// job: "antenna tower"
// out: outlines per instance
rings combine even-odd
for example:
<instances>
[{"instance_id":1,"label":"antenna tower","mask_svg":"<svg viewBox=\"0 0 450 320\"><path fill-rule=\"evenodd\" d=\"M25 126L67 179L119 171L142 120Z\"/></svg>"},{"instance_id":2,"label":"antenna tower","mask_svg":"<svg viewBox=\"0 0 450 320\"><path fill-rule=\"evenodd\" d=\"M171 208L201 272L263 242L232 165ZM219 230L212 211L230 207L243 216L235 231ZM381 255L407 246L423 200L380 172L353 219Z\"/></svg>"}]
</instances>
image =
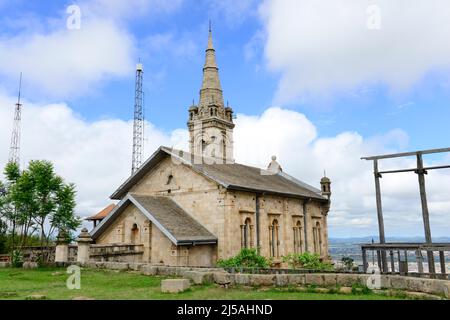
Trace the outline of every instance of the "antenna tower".
<instances>
[{"instance_id":1,"label":"antenna tower","mask_svg":"<svg viewBox=\"0 0 450 320\"><path fill-rule=\"evenodd\" d=\"M21 121L21 114L22 110L21 97L22 75L21 72L20 77L18 97L18 101L15 105L15 111L13 129L11 139L9 159L9 162L15 163L20 166L20 153Z\"/></svg>"},{"instance_id":2,"label":"antenna tower","mask_svg":"<svg viewBox=\"0 0 450 320\"><path fill-rule=\"evenodd\" d=\"M144 114L143 110L144 106L143 79L143 66L140 62L136 68L135 100L134 116L133 135L133 142L132 165L132 174L136 172L142 164L143 149L144 131Z\"/></svg>"}]
</instances>

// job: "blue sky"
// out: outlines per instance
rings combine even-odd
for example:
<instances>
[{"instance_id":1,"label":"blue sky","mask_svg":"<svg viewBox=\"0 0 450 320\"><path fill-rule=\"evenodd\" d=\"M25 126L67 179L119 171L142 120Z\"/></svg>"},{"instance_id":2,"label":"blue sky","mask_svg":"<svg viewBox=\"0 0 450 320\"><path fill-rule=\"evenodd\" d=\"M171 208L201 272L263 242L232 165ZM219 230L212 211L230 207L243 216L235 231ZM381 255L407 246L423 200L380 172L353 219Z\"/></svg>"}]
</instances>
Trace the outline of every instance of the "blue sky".
<instances>
[{"instance_id":1,"label":"blue sky","mask_svg":"<svg viewBox=\"0 0 450 320\"><path fill-rule=\"evenodd\" d=\"M434 0L425 11L419 3L416 10L403 8L388 1L379 1L383 18L380 30L369 31L358 23L367 18L366 8L370 3L354 2L348 17L331 16L320 7L330 5L323 1L316 1L317 10L308 13L309 20L303 18L312 1L261 1L177 0L169 3L159 0L132 0L127 7L119 1L92 0L74 1L0 1L0 77L0 92L7 103L16 96L19 72L24 71L23 98L39 112L53 105L69 109L76 123L90 129L102 122L128 124L133 114L134 88L134 66L141 58L145 67L146 118L153 128L149 134L151 148L173 134L174 130L185 128L188 108L194 98L198 102L209 20L212 20L214 41L224 95L240 118L243 127L264 118L265 112L275 106L288 115L305 115L305 124L313 126L311 137L299 150L316 154L321 142L330 144L330 150L338 147L343 134L348 134L355 142L338 150L353 150L348 156L353 160L372 152L404 151L448 146L450 109L448 105L450 97L450 50L447 41L450 28L448 23L437 29L429 15L449 7L444 1ZM329 226L336 236L348 235L348 229L343 221L350 216L361 229L360 235L376 232L375 223L370 213L374 206L351 200L340 203L337 199L336 227ZM114 186L104 187L94 200L83 194L82 212L92 212L102 207ZM313 174L298 168L297 158L286 159L288 153L281 150L290 171L311 183L318 182L323 168L315 170ZM81 7L81 30L66 30L67 7L73 3ZM0 105L5 112L2 148L6 160L12 116L5 105ZM40 157L62 162L50 152L34 153L23 150L26 159ZM370 166L364 166L364 187L371 196ZM340 176L341 170L336 165L334 182L345 184L345 177ZM330 152L321 156L323 166L338 155ZM450 208L448 199L437 198L436 205L444 203L444 209ZM83 48L70 47L72 37ZM123 169L114 182L119 182L126 176ZM417 17L423 20L420 32L416 28ZM437 22L447 19L444 14L435 16ZM266 163L265 159L253 159L253 163ZM46 63L55 68L46 73ZM339 192L345 193L345 186L337 187ZM357 212L363 206L366 217ZM122 157L128 157L128 145ZM272 130L284 131L282 125ZM406 225L401 234L409 233ZM413 232L420 235L420 226ZM108 31L102 40L102 30Z\"/></svg>"}]
</instances>

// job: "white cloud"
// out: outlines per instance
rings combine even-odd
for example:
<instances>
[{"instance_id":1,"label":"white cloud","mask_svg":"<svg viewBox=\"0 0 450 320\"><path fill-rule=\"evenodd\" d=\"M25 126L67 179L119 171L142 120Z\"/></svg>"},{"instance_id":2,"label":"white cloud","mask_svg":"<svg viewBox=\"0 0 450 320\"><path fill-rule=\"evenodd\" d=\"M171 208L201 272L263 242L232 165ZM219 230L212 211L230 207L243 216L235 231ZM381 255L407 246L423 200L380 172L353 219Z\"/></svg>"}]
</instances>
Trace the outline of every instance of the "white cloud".
<instances>
[{"instance_id":1,"label":"white cloud","mask_svg":"<svg viewBox=\"0 0 450 320\"><path fill-rule=\"evenodd\" d=\"M34 88L52 97L64 97L81 95L92 89L92 86L99 83L107 77L117 77L126 75L134 67L131 60L134 45L131 37L111 22L106 20L84 22L80 30L73 30L63 29L47 34L23 34L8 38L0 38L0 74L13 79L17 78L20 71L24 71L24 82L26 86Z\"/></svg>"},{"instance_id":2,"label":"white cloud","mask_svg":"<svg viewBox=\"0 0 450 320\"><path fill-rule=\"evenodd\" d=\"M30 160L38 159L49 160L54 163L57 173L64 177L66 181L75 183L78 191L77 200L77 212L83 216L95 213L109 203L108 197L130 174L131 167L132 135L132 121L125 121L117 119L109 119L92 122L85 121L76 114L65 104L37 105L25 101L22 116L21 166L25 167ZM14 98L10 98L0 94L0 143L2 147L0 151L0 167L3 168L8 159L8 148L10 140L12 126ZM148 139L145 146L145 152L147 156L161 145L186 146L179 142L188 141L183 131L177 130L168 135L151 124L146 125L146 135Z\"/></svg>"},{"instance_id":3,"label":"white cloud","mask_svg":"<svg viewBox=\"0 0 450 320\"><path fill-rule=\"evenodd\" d=\"M450 67L450 13L447 0L420 1L422 0L404 1L379 0L375 1L347 0L267 0L260 6L260 12L267 38L265 53L270 68L281 73L278 95L279 101L287 101L311 94L323 94L381 82L395 89L406 89L418 81L428 72ZM374 30L367 27L369 5L378 5L381 13L381 29Z\"/></svg>"},{"instance_id":4,"label":"white cloud","mask_svg":"<svg viewBox=\"0 0 450 320\"><path fill-rule=\"evenodd\" d=\"M366 138L355 132L344 132L333 137L320 137L314 124L298 112L277 108L269 108L260 116L238 115L234 136L236 161L265 168L275 154L284 171L318 188L324 169L332 180L332 209L329 215L330 236L357 236L377 233L377 224L374 193L372 167L370 162L360 160L360 156L396 151L405 145L406 133L399 130L393 130L381 136ZM23 113L22 149L22 166L32 159L46 159L55 163L56 171L68 181L78 185L77 212L83 217L94 213L109 203L108 196L130 175L132 122L113 119L88 122L79 117L66 104L38 105L25 101ZM392 176L383 175L382 186L386 226L387 235L422 235L422 229L417 177L412 173ZM427 180L431 221L435 235L445 235L450 225L447 215L450 208L450 175L436 171L428 173ZM145 149L147 157L160 145L173 146L187 150L188 132L183 128L166 133L148 123L146 132L148 139ZM14 98L0 93L0 151L0 167L4 166L8 157L8 149L12 126ZM412 167L415 159L382 162L382 169Z\"/></svg>"},{"instance_id":5,"label":"white cloud","mask_svg":"<svg viewBox=\"0 0 450 320\"><path fill-rule=\"evenodd\" d=\"M134 36L129 33L126 25L127 19L138 17L155 17L161 14L170 14L180 7L183 1L143 0L122 1L110 0L88 0L80 2L81 14L81 28L69 30L66 25L66 20L69 16L61 6L61 16L57 19L25 15L16 21L8 21L9 26L16 25L17 32L13 35L0 33L0 75L15 84L20 72L24 71L24 83L26 88L39 93L34 97L67 98L81 96L92 91L107 80L132 75L135 59L136 45Z\"/></svg>"}]
</instances>

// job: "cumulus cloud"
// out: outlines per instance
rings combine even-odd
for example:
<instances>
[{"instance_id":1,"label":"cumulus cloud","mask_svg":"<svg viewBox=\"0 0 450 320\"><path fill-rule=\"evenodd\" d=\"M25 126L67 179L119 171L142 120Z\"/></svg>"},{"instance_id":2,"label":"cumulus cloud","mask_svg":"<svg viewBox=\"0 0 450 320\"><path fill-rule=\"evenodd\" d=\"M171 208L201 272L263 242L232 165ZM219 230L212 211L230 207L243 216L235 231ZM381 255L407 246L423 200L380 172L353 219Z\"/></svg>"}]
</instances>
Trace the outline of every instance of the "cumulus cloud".
<instances>
[{"instance_id":1,"label":"cumulus cloud","mask_svg":"<svg viewBox=\"0 0 450 320\"><path fill-rule=\"evenodd\" d=\"M234 133L235 157L238 162L265 168L269 163L272 155L276 155L284 171L318 188L324 169L332 181L332 207L329 217L330 236L357 236L377 233L377 226L372 169L370 162L360 160L361 156L397 151L406 144L407 134L400 130L393 130L383 135L366 138L355 132L343 132L333 137L321 137L314 124L299 112L274 107L266 110L263 114L254 116L238 114ZM53 162L57 172L67 180L77 185L77 213L83 216L91 215L109 203L108 196L130 175L132 122L115 119L108 119L91 122L86 121L65 104L40 105L25 101L23 110L22 151L22 167L31 159L45 159ZM382 186L386 226L387 235L421 235L422 230L419 195L416 175L412 173L393 176L383 175ZM444 172L430 171L427 180L432 227L436 235L445 235L450 226L447 216L450 209L450 176ZM184 127L170 132L165 132L147 122L145 153L149 157L161 144L187 150L188 132ZM0 151L0 167L4 166L8 158L8 148L12 125L14 98L0 93ZM414 159L402 159L383 162L382 169L414 167ZM427 163L434 165L440 162L428 159Z\"/></svg>"},{"instance_id":2,"label":"cumulus cloud","mask_svg":"<svg viewBox=\"0 0 450 320\"><path fill-rule=\"evenodd\" d=\"M80 2L80 29L68 29L66 21L69 16L62 6L60 18L56 19L48 19L34 16L30 18L26 14L16 21L8 21L9 25L21 26L15 34L0 33L0 75L8 80L16 80L20 71L24 71L24 80L27 87L39 92L39 97L64 98L78 97L91 91L105 81L130 75L133 71L136 46L134 37L129 32L124 21L130 18L146 15L153 17L175 11L183 1L141 0L123 1L107 0L87 0Z\"/></svg>"},{"instance_id":3,"label":"cumulus cloud","mask_svg":"<svg viewBox=\"0 0 450 320\"><path fill-rule=\"evenodd\" d=\"M94 213L109 203L108 197L130 174L131 167L132 137L132 121L125 121L118 119L108 119L92 122L88 122L84 120L65 104L55 104L45 105L33 104L25 101L22 116L21 166L25 167L30 160L39 159L52 161L58 174L64 177L66 181L75 183L78 191L77 200L77 213L84 216ZM0 167L3 168L8 159L8 148L11 135L14 99L0 94L0 143L2 147L0 151ZM166 133L147 122L145 152L146 156L153 153L155 149L161 145L172 145L180 147L185 147L186 136L183 130L176 130L171 133Z\"/></svg>"},{"instance_id":4,"label":"cumulus cloud","mask_svg":"<svg viewBox=\"0 0 450 320\"><path fill-rule=\"evenodd\" d=\"M372 1L350 0L265 0L260 7L260 13L267 38L265 49L265 53L269 67L281 74L278 95L279 101L287 101L311 94L321 94L350 89L367 84L382 83L394 89L406 89L418 81L427 73L437 69L450 67L450 13L447 0L415 1L398 1L382 0Z\"/></svg>"},{"instance_id":5,"label":"cumulus cloud","mask_svg":"<svg viewBox=\"0 0 450 320\"><path fill-rule=\"evenodd\" d=\"M329 217L330 236L359 236L378 233L377 224L372 163L359 159L363 156L396 152L408 147L408 134L398 128L381 135L366 138L355 132L343 132L333 137L321 137L314 124L301 113L279 108L269 108L260 116L238 115L234 134L235 148L235 157L238 162L249 164L264 168L269 164L272 155L276 155L284 171L318 188L324 169L332 181L332 207ZM417 179L414 173L395 175L384 175L382 179L382 189L385 214L386 235L419 235L423 233L420 202ZM427 180L431 221L433 231L440 235L445 235L450 224L445 216L450 209L450 176L443 171L430 171ZM407 158L383 161L380 165L383 170L415 167L415 159ZM428 158L428 165L436 164ZM439 163L449 159L438 159Z\"/></svg>"}]
</instances>

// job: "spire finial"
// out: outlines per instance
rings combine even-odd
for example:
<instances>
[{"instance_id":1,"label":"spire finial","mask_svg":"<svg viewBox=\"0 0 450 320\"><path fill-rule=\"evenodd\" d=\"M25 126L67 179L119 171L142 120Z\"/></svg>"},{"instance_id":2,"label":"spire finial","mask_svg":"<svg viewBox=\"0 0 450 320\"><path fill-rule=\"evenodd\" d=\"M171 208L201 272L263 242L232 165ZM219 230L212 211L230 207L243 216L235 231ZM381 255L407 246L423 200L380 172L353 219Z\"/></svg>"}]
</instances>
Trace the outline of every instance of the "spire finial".
<instances>
[{"instance_id":1,"label":"spire finial","mask_svg":"<svg viewBox=\"0 0 450 320\"><path fill-rule=\"evenodd\" d=\"M209 21L209 31L211 34L212 30L212 27L211 18Z\"/></svg>"}]
</instances>

